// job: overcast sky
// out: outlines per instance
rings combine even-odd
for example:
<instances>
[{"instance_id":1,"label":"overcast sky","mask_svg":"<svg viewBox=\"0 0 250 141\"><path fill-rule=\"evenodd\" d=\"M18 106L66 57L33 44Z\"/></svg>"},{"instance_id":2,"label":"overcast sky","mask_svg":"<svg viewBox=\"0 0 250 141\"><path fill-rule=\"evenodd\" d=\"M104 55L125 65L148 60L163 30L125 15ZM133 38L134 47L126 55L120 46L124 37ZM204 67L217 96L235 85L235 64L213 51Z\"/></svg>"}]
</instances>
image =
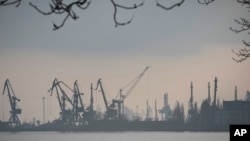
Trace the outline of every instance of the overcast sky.
<instances>
[{"instance_id":1,"label":"overcast sky","mask_svg":"<svg viewBox=\"0 0 250 141\"><path fill-rule=\"evenodd\" d=\"M74 80L78 80L81 91L85 93L83 97L86 107L89 103L90 91L90 83L96 84L97 80L101 77L109 102L116 96L119 90L141 73L146 66L151 66L134 90L125 101L126 105L134 111L139 107L139 112L145 111L147 98L152 109L156 98L158 108L162 107L164 93L169 93L169 105L173 108L176 101L183 103L187 112L190 93L190 84L192 80L194 87L194 99L200 105L203 99L207 98L207 83L211 82L211 92L213 92L214 78L218 77L218 97L221 101L234 99L234 86L238 85L238 98L243 99L247 90L250 90L250 60L238 64L231 59L236 56L232 53L231 49L237 50L243 47L242 40L249 40L247 33L237 34L230 31L228 27L239 28L233 18L246 17L250 16L247 10L233 0L218 0L208 6L199 5L196 0L185 1L183 5L170 11L166 11L157 7L155 1L146 0L145 5L135 10L120 10L117 17L121 21L126 21L134 14L134 19L130 25L116 27L113 18L114 8L109 0L102 1L94 0L87 10L74 10L80 18L76 21L69 19L61 30L53 31L52 22L59 23L64 19L60 16L43 16L27 4L30 1L46 11L49 7L47 1L29 0L24 0L18 8L12 6L0 7L0 90L2 91L5 79L9 78L17 97L22 100L18 103L23 112L20 116L21 121L31 121L33 117L42 121L42 97L46 96L46 120L53 120L59 116L59 107L55 94L50 98L47 91L51 86L55 77L73 87ZM1 105L1 120L9 120L9 102L6 95L0 97ZM95 106L99 105L104 111L103 102L100 93L95 92ZM126 3L132 5L134 0Z\"/></svg>"}]
</instances>

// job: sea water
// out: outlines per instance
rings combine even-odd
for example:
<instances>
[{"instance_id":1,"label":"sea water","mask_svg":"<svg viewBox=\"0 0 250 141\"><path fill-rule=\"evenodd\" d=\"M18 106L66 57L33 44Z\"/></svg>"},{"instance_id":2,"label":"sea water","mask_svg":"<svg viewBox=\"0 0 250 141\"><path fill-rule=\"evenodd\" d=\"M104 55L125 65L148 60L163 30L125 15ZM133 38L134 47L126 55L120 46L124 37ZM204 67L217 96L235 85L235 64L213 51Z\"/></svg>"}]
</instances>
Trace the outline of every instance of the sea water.
<instances>
[{"instance_id":1,"label":"sea water","mask_svg":"<svg viewBox=\"0 0 250 141\"><path fill-rule=\"evenodd\" d=\"M229 141L229 133L227 132L0 132L0 141Z\"/></svg>"}]
</instances>

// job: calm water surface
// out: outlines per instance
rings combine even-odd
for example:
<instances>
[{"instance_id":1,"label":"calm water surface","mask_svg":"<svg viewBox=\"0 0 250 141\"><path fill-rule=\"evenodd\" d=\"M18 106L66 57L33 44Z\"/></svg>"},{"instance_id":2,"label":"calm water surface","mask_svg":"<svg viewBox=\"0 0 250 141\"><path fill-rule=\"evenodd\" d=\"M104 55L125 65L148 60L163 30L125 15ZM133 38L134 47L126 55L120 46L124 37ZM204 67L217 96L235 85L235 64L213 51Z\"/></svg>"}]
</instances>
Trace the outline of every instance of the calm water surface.
<instances>
[{"instance_id":1,"label":"calm water surface","mask_svg":"<svg viewBox=\"0 0 250 141\"><path fill-rule=\"evenodd\" d=\"M64 132L21 132L13 133L5 132L1 132L0 135L0 141L229 141L229 133L227 132L97 132L89 133L77 132L79 133L68 132L62 133Z\"/></svg>"}]
</instances>

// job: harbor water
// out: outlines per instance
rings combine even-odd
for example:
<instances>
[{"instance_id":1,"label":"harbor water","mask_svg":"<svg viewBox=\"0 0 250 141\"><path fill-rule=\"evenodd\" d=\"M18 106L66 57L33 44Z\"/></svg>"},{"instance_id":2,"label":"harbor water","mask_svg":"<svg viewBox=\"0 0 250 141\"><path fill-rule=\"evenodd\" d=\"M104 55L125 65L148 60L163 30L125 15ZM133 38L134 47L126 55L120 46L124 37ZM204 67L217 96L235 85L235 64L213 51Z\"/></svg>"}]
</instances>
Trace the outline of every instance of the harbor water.
<instances>
[{"instance_id":1,"label":"harbor water","mask_svg":"<svg viewBox=\"0 0 250 141\"><path fill-rule=\"evenodd\" d=\"M229 141L229 132L0 132L0 141Z\"/></svg>"}]
</instances>

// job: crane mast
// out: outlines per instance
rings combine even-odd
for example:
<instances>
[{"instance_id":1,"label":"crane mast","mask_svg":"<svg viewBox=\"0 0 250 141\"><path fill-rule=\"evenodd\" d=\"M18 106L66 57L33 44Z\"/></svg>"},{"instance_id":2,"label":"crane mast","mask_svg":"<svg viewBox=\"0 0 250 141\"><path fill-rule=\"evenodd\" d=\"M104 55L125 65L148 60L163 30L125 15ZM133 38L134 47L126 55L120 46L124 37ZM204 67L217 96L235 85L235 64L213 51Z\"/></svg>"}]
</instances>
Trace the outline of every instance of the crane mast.
<instances>
[{"instance_id":1,"label":"crane mast","mask_svg":"<svg viewBox=\"0 0 250 141\"><path fill-rule=\"evenodd\" d=\"M8 95L11 108L11 112L10 110L11 115L9 119L9 126L13 127L14 126L20 126L21 124L19 119L17 115L20 114L21 114L21 109L18 109L17 106L17 102L18 102L21 100L16 97L12 87L10 83L9 79L7 79L4 84L3 94L7 92Z\"/></svg>"},{"instance_id":2,"label":"crane mast","mask_svg":"<svg viewBox=\"0 0 250 141\"><path fill-rule=\"evenodd\" d=\"M83 118L82 118L81 114L82 116L84 112L84 106L82 100L81 95L83 95L83 93L80 93L79 87L77 81L77 79L74 84L73 95L73 117L72 121L75 122L82 123ZM79 107L79 103L80 101L80 105Z\"/></svg>"},{"instance_id":3,"label":"crane mast","mask_svg":"<svg viewBox=\"0 0 250 141\"><path fill-rule=\"evenodd\" d=\"M77 79L74 84L74 108L77 110L75 111L84 112L84 106L82 100L81 95L83 95L83 93L80 93L79 87L77 81ZM78 105L79 101L80 103L80 108Z\"/></svg>"}]
</instances>

